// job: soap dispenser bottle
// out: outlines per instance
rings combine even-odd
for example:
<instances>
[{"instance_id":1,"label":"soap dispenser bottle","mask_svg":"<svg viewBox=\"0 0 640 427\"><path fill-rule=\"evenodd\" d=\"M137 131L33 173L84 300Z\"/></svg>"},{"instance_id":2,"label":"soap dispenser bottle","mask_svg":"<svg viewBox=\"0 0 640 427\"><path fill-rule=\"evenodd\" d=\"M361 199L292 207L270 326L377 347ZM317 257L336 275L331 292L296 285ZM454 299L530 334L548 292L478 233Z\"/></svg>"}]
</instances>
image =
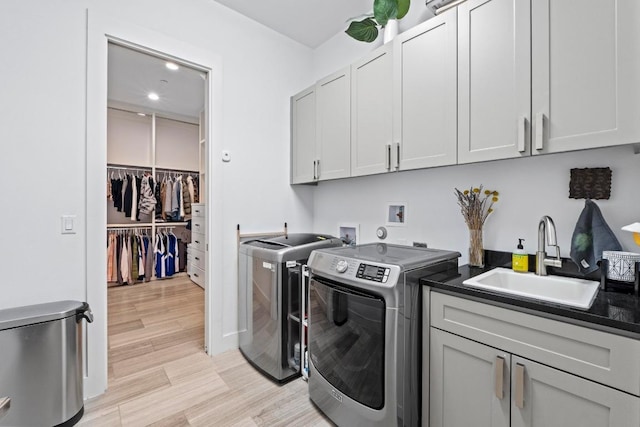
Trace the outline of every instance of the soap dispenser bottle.
<instances>
[{"instance_id":1,"label":"soap dispenser bottle","mask_svg":"<svg viewBox=\"0 0 640 427\"><path fill-rule=\"evenodd\" d=\"M522 243L525 239L518 238L519 242L517 246L517 249L513 252L512 257L512 267L513 271L520 272L528 272L529 269L528 264L528 254L524 250Z\"/></svg>"}]
</instances>

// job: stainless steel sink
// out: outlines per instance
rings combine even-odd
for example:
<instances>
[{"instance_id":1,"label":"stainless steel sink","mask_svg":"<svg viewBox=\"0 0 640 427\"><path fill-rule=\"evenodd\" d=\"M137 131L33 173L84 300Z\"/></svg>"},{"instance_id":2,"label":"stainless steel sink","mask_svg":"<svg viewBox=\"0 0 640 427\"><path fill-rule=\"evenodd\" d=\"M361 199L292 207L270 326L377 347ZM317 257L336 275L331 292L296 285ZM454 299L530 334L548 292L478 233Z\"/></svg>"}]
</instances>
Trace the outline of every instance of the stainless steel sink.
<instances>
[{"instance_id":1,"label":"stainless steel sink","mask_svg":"<svg viewBox=\"0 0 640 427\"><path fill-rule=\"evenodd\" d=\"M536 299L584 309L590 308L597 294L599 287L599 282L575 278L571 278L551 275L539 276L533 273L521 273L503 268L496 268L466 280L462 284L512 295Z\"/></svg>"}]
</instances>

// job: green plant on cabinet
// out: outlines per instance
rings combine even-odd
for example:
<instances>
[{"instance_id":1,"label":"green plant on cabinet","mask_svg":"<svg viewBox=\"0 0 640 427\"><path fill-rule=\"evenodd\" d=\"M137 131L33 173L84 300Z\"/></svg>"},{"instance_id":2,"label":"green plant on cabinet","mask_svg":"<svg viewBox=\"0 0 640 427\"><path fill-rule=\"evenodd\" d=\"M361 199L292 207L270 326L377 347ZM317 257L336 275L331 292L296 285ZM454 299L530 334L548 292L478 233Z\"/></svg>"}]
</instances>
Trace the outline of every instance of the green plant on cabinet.
<instances>
[{"instance_id":1,"label":"green plant on cabinet","mask_svg":"<svg viewBox=\"0 0 640 427\"><path fill-rule=\"evenodd\" d=\"M374 0L373 7L373 14L369 14L363 19L359 21L352 21L348 28L345 32L354 39L369 43L373 42L378 36L379 32L378 27L384 28L387 24L389 20L396 19L402 19L408 12L410 5L410 0Z\"/></svg>"}]
</instances>

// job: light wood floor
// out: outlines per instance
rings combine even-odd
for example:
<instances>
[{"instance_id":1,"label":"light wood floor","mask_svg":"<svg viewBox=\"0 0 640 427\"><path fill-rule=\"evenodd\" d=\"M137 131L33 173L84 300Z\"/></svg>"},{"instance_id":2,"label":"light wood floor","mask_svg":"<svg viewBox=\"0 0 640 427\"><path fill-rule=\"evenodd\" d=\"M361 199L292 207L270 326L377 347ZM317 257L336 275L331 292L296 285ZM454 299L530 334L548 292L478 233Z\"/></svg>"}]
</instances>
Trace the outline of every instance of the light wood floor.
<instances>
[{"instance_id":1,"label":"light wood floor","mask_svg":"<svg viewBox=\"0 0 640 427\"><path fill-rule=\"evenodd\" d=\"M85 414L79 424L83 426L326 426L333 425L309 402L306 382L298 378L282 387L270 381L248 364L237 349L212 357L205 355L203 345L204 291L184 276L171 279L108 289L109 388L106 393L85 403Z\"/></svg>"}]
</instances>

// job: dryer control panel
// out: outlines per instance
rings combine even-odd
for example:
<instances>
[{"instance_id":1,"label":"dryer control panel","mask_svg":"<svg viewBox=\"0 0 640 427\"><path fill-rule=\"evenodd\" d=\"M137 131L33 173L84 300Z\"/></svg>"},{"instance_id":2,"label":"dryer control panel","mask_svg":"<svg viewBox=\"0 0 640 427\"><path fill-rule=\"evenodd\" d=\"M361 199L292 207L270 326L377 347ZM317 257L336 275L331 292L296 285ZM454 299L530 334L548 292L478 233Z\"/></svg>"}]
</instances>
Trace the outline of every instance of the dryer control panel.
<instances>
[{"instance_id":1,"label":"dryer control panel","mask_svg":"<svg viewBox=\"0 0 640 427\"><path fill-rule=\"evenodd\" d=\"M374 281L382 283L386 283L389 277L390 269L384 267L362 263L360 263L356 276L357 278Z\"/></svg>"}]
</instances>

